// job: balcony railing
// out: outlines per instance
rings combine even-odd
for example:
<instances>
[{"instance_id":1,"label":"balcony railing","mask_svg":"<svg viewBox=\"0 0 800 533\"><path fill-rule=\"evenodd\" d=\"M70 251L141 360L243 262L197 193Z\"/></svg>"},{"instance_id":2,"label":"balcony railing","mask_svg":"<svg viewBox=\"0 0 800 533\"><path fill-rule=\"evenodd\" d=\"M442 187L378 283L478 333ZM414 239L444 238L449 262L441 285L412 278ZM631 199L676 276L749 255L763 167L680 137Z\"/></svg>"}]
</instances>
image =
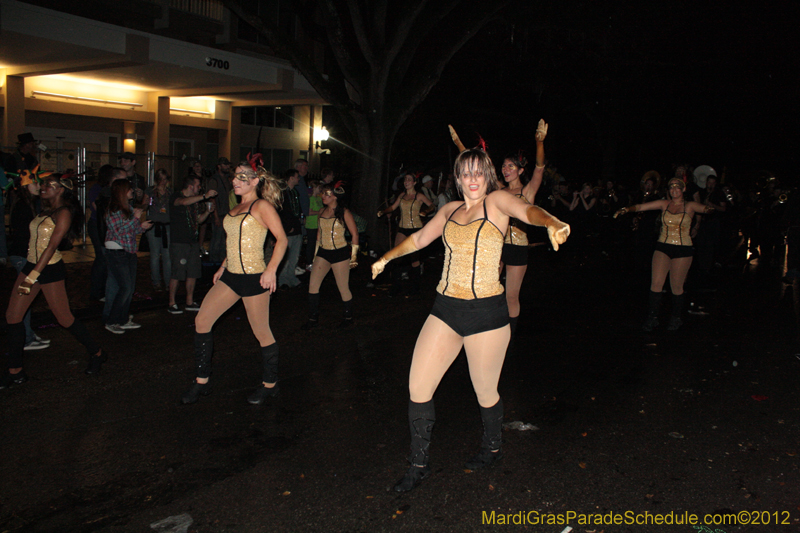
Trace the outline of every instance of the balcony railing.
<instances>
[{"instance_id":1,"label":"balcony railing","mask_svg":"<svg viewBox=\"0 0 800 533\"><path fill-rule=\"evenodd\" d=\"M218 0L169 0L171 9L172 8L218 21L223 21L224 5Z\"/></svg>"}]
</instances>

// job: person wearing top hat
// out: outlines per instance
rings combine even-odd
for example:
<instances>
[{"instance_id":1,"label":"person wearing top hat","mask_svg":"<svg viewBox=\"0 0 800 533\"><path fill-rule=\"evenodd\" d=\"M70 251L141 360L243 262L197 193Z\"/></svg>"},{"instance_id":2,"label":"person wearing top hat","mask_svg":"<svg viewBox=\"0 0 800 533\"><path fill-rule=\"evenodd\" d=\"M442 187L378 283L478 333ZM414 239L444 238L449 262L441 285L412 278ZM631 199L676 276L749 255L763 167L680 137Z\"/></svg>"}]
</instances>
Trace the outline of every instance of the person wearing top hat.
<instances>
[{"instance_id":1,"label":"person wearing top hat","mask_svg":"<svg viewBox=\"0 0 800 533\"><path fill-rule=\"evenodd\" d=\"M131 152L124 152L119 158L119 166L124 169L134 191L133 207L143 207L141 205L144 195L144 191L146 184L146 179L136 172L135 166L136 164L136 155Z\"/></svg>"},{"instance_id":2,"label":"person wearing top hat","mask_svg":"<svg viewBox=\"0 0 800 533\"><path fill-rule=\"evenodd\" d=\"M32 133L29 132L18 135L17 149L14 153L9 155L3 163L4 168L8 172L17 172L23 170L33 170L39 163L37 159L34 155L36 153L38 141L34 137Z\"/></svg>"}]
</instances>

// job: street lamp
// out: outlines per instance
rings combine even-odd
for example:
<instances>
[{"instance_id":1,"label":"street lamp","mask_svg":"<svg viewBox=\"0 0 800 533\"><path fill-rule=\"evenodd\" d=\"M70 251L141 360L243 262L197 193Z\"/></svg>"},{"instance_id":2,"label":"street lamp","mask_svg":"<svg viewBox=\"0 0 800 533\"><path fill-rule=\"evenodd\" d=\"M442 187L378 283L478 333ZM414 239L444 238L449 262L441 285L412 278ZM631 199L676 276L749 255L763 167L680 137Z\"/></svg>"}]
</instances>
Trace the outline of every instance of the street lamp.
<instances>
[{"instance_id":1,"label":"street lamp","mask_svg":"<svg viewBox=\"0 0 800 533\"><path fill-rule=\"evenodd\" d=\"M329 133L325 126L318 128L314 128L315 152L318 153L330 154L330 149L322 149L320 143L329 139Z\"/></svg>"}]
</instances>

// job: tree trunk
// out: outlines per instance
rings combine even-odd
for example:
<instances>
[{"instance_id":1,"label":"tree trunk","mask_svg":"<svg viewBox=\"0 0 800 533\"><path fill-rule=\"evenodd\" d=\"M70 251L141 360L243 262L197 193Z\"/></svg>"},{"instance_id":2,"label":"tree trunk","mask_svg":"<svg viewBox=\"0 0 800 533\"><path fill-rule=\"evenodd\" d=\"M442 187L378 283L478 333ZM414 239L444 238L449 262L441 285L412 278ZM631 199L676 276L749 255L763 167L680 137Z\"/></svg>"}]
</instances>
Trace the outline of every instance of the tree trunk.
<instances>
[{"instance_id":1,"label":"tree trunk","mask_svg":"<svg viewBox=\"0 0 800 533\"><path fill-rule=\"evenodd\" d=\"M365 119L358 121L357 129L359 144L363 153L360 158L360 171L353 206L357 213L364 217L367 222L367 232L370 237L371 247L387 251L390 247L390 238L385 219L379 219L375 216L378 210L386 207L384 203L386 193L388 189L388 160L394 133L391 132L376 118L372 120Z\"/></svg>"}]
</instances>

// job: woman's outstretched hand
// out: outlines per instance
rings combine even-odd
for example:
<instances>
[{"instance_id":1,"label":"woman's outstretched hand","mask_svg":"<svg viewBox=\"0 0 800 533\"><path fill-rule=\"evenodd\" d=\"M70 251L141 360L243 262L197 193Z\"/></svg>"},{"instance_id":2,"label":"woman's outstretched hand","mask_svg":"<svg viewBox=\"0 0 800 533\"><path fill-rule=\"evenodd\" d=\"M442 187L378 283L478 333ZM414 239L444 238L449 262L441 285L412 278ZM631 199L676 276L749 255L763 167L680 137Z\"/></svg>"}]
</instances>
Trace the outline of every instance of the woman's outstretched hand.
<instances>
[{"instance_id":1,"label":"woman's outstretched hand","mask_svg":"<svg viewBox=\"0 0 800 533\"><path fill-rule=\"evenodd\" d=\"M543 120L545 119L540 119L537 128L535 136L537 142L543 142L546 137L548 129L548 124Z\"/></svg>"},{"instance_id":2,"label":"woman's outstretched hand","mask_svg":"<svg viewBox=\"0 0 800 533\"><path fill-rule=\"evenodd\" d=\"M371 266L372 271L372 279L374 280L377 276L383 272L388 261L383 258L381 258Z\"/></svg>"},{"instance_id":3,"label":"woman's outstretched hand","mask_svg":"<svg viewBox=\"0 0 800 533\"><path fill-rule=\"evenodd\" d=\"M566 241L570 233L570 226L567 224L557 219L553 218L553 222L547 225L548 236L553 247L554 251L558 251L560 245Z\"/></svg>"}]
</instances>

